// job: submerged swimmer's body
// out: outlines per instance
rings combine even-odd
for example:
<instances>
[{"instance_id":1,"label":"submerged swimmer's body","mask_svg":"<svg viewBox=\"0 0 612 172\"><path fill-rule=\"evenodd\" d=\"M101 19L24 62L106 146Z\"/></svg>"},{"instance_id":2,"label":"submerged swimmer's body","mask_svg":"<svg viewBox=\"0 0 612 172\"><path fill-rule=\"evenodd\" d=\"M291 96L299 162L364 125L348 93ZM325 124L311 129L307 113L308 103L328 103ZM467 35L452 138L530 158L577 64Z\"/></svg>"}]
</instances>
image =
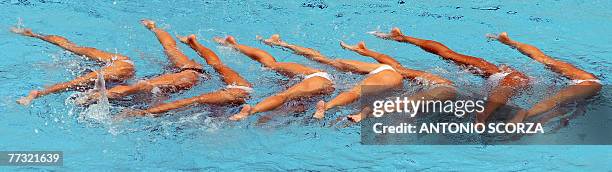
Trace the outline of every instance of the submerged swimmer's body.
<instances>
[{"instance_id":1,"label":"submerged swimmer's body","mask_svg":"<svg viewBox=\"0 0 612 172\"><path fill-rule=\"evenodd\" d=\"M450 60L460 65L476 68L476 70L471 70L472 73L486 77L501 74L505 75L499 82L499 83L489 94L483 113L478 113L476 119L478 123L485 123L491 114L500 107L506 104L506 102L522 88L528 85L529 83L528 77L524 74L508 67L499 67L480 58L466 55L460 54L450 49L441 43L431 40L426 40L408 36L402 34L399 28L393 28L390 33L383 33L377 32L372 34L378 37L412 44L417 46L426 51L437 55L447 60Z\"/></svg>"},{"instance_id":2,"label":"submerged swimmer's body","mask_svg":"<svg viewBox=\"0 0 612 172\"><path fill-rule=\"evenodd\" d=\"M418 70L411 69L404 67L396 60L388 55L370 50L366 47L364 42L360 42L355 46L350 46L341 41L341 46L346 49L353 51L361 55L373 58L380 63L391 66L406 79L412 80L424 85L428 86L428 88L412 95L408 98L411 100L443 100L441 101L453 99L456 95L456 90L453 85L453 82L437 75ZM368 116L372 112L370 108L365 108L360 112L349 117L355 121L357 121Z\"/></svg>"},{"instance_id":3,"label":"submerged swimmer's body","mask_svg":"<svg viewBox=\"0 0 612 172\"><path fill-rule=\"evenodd\" d=\"M178 71L177 73L166 74L156 77L139 81L137 83L130 85L121 85L108 89L106 92L108 99L112 100L139 93L150 93L157 88L163 93L171 93L191 88L198 83L201 74L203 74L203 67L196 62L190 59L179 50L175 41L169 33L155 26L155 22L146 19L141 21L144 26L155 34L159 41L162 45L165 53L173 65ZM97 100L101 93L96 92L86 97L85 99L77 103L81 104L87 104Z\"/></svg>"},{"instance_id":4,"label":"submerged swimmer's body","mask_svg":"<svg viewBox=\"0 0 612 172\"><path fill-rule=\"evenodd\" d=\"M11 28L12 32L26 36L37 38L56 45L77 55L83 56L96 61L108 63L107 65L98 70L78 77L70 81L56 84L41 90L34 90L30 92L28 96L18 99L17 103L24 105L30 104L32 100L41 96L58 92L77 89L81 87L89 87L99 78L98 74L102 74L105 81L119 83L129 79L133 77L135 71L133 63L127 56L102 51L95 48L79 46L80 45L75 44L63 37L55 35L45 35L32 32L31 29L23 28Z\"/></svg>"},{"instance_id":5,"label":"submerged swimmer's body","mask_svg":"<svg viewBox=\"0 0 612 172\"><path fill-rule=\"evenodd\" d=\"M590 97L596 95L602 86L600 80L594 75L578 68L573 65L563 61L557 60L545 54L536 47L531 45L512 40L508 36L506 32L503 32L498 35L489 35L489 37L495 39L504 44L516 49L523 54L545 65L554 71L572 80L573 83L558 92L550 98L540 101L531 108L516 115L512 122L522 122L524 119L536 116L549 111L561 104ZM543 124L553 117L545 117L541 121Z\"/></svg>"},{"instance_id":6,"label":"submerged swimmer's body","mask_svg":"<svg viewBox=\"0 0 612 172\"><path fill-rule=\"evenodd\" d=\"M199 43L195 35L190 35L186 37L179 37L180 41L188 45L197 52L200 56L206 60L207 64L211 66L220 74L221 78L227 87L214 92L202 94L194 97L178 100L164 104L141 111L135 111L130 115L160 114L161 113L195 104L210 104L215 105L238 104L244 103L246 98L248 98L250 93L253 91L251 83L242 77L235 71L222 63L218 56L213 51Z\"/></svg>"},{"instance_id":7,"label":"submerged swimmer's body","mask_svg":"<svg viewBox=\"0 0 612 172\"><path fill-rule=\"evenodd\" d=\"M391 67L385 64L369 63L354 60L340 59L330 59L313 49L303 47L296 45L290 44L281 40L279 34L271 35L271 38L262 41L268 45L281 47L289 49L295 53L306 57L314 61L332 66L339 70L362 74L369 74L361 82L352 88L340 94L328 102L320 101L317 105L317 110L313 118L321 119L324 117L325 111L340 106L347 105L356 101L364 94L362 90L363 86L376 86L367 91L374 94L390 90L394 88L398 88L402 86L402 76ZM360 121L362 116L349 116L350 119L354 121Z\"/></svg>"},{"instance_id":8,"label":"submerged swimmer's body","mask_svg":"<svg viewBox=\"0 0 612 172\"><path fill-rule=\"evenodd\" d=\"M288 62L277 62L273 56L262 50L237 43L233 37L229 36L225 39L217 38L213 39L220 44L226 46L233 48L254 60L262 64L262 65L288 77L305 76L302 81L281 92L267 98L252 107L249 105L245 105L239 113L230 117L230 120L240 120L256 113L270 111L276 109L284 104L285 102L302 98L308 98L314 96L331 93L334 89L331 79L327 73L323 71L305 66L300 64Z\"/></svg>"}]
</instances>

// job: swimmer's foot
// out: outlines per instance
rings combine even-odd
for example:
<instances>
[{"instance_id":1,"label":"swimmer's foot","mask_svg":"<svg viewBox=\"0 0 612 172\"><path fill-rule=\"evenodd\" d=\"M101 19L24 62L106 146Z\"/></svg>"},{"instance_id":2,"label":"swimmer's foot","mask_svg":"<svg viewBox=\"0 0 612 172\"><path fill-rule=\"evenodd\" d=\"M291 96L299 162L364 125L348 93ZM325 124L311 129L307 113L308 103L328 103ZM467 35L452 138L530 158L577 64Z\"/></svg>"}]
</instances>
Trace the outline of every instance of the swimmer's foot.
<instances>
[{"instance_id":1,"label":"swimmer's foot","mask_svg":"<svg viewBox=\"0 0 612 172\"><path fill-rule=\"evenodd\" d=\"M264 43L271 46L278 46L282 44L282 41L280 39L280 35L278 34L273 34L270 38L266 39L264 39L260 36L258 36L258 39L262 41Z\"/></svg>"},{"instance_id":2,"label":"swimmer's foot","mask_svg":"<svg viewBox=\"0 0 612 172\"><path fill-rule=\"evenodd\" d=\"M145 27L151 30L152 29L156 28L155 22L151 20L147 19L142 19L141 22Z\"/></svg>"},{"instance_id":3,"label":"swimmer's foot","mask_svg":"<svg viewBox=\"0 0 612 172\"><path fill-rule=\"evenodd\" d=\"M191 34L187 36L182 36L178 35L176 36L179 40L179 41L183 43L188 44L192 41L196 40L197 39L196 36L197 35Z\"/></svg>"},{"instance_id":4,"label":"swimmer's foot","mask_svg":"<svg viewBox=\"0 0 612 172\"><path fill-rule=\"evenodd\" d=\"M314 118L319 119L323 119L325 114L326 109L325 108L325 102L322 100L320 101L316 104L316 111L313 116Z\"/></svg>"},{"instance_id":5,"label":"swimmer's foot","mask_svg":"<svg viewBox=\"0 0 612 172\"><path fill-rule=\"evenodd\" d=\"M250 105L245 105L241 110L240 112L234 115L229 118L230 120L237 121L241 120L245 118L249 115L252 108Z\"/></svg>"},{"instance_id":6,"label":"swimmer's foot","mask_svg":"<svg viewBox=\"0 0 612 172\"><path fill-rule=\"evenodd\" d=\"M25 106L30 104L32 100L36 98L40 93L39 91L33 90L35 91L31 91L28 96L24 97L21 98L16 101L18 104L23 105Z\"/></svg>"},{"instance_id":7,"label":"swimmer's foot","mask_svg":"<svg viewBox=\"0 0 612 172\"><path fill-rule=\"evenodd\" d=\"M342 41L340 41L340 44L343 49L346 49L360 53L363 52L367 51L367 49L364 42L362 41L361 41L356 45L349 45Z\"/></svg>"},{"instance_id":8,"label":"swimmer's foot","mask_svg":"<svg viewBox=\"0 0 612 172\"><path fill-rule=\"evenodd\" d=\"M361 113L357 113L359 114L350 115L349 114L346 118L351 121L357 123L361 121L362 119L363 121L363 114Z\"/></svg>"},{"instance_id":9,"label":"swimmer's foot","mask_svg":"<svg viewBox=\"0 0 612 172\"><path fill-rule=\"evenodd\" d=\"M228 46L237 45L237 43L234 37L232 36L228 36L224 39L223 39L219 37L214 37L213 40L219 44L221 45Z\"/></svg>"},{"instance_id":10,"label":"swimmer's foot","mask_svg":"<svg viewBox=\"0 0 612 172\"><path fill-rule=\"evenodd\" d=\"M491 40L496 40L502 43L510 45L512 42L507 33L508 32L501 32L501 33L497 35L495 34L486 34L486 37Z\"/></svg>"},{"instance_id":11,"label":"swimmer's foot","mask_svg":"<svg viewBox=\"0 0 612 172\"><path fill-rule=\"evenodd\" d=\"M388 33L385 33L377 31L368 32L368 33L383 39L392 39L396 40L401 39L402 36L403 38L403 35L400 30L399 28L395 27Z\"/></svg>"},{"instance_id":12,"label":"swimmer's foot","mask_svg":"<svg viewBox=\"0 0 612 172\"><path fill-rule=\"evenodd\" d=\"M22 35L32 37L36 37L36 34L33 33L31 29L27 28L23 28L11 27L10 30L11 32Z\"/></svg>"}]
</instances>

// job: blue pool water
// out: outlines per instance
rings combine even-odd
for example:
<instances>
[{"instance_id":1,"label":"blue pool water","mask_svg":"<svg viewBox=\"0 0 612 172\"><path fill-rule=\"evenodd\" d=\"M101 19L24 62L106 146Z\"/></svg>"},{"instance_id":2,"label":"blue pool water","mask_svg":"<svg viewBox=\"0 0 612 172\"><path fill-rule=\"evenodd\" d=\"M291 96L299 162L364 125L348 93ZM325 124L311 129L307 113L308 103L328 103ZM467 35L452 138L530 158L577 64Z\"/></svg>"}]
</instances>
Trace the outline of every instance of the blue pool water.
<instances>
[{"instance_id":1,"label":"blue pool water","mask_svg":"<svg viewBox=\"0 0 612 172\"><path fill-rule=\"evenodd\" d=\"M612 169L612 146L401 146L369 146L360 144L359 126L340 129L304 120L313 112L311 107L307 112L294 114L282 109L268 114L279 114L268 124L256 125L257 116L235 124L224 119L238 108L208 108L204 106L155 119L146 118L120 123L108 123L108 114L97 114L71 104L67 100L74 92L49 95L36 100L28 107L19 106L14 101L32 89L71 79L97 66L45 42L11 34L7 29L21 19L25 26L39 32L64 36L76 43L127 55L136 62L136 78L150 77L168 71L168 62L155 36L137 22L143 18L150 18L173 34L197 34L204 45L216 51L224 62L254 84L255 94L248 102L252 104L295 82L261 68L259 64L238 53L217 46L209 40L214 36L234 35L240 43L264 49L281 61L292 61L327 70L338 79L336 93L359 81L364 76L344 74L296 55L262 45L255 40L255 35L267 36L278 32L286 41L314 48L329 56L368 61L372 60L341 49L338 44L339 39L352 44L363 39L370 48L394 56L407 67L429 71L462 84L486 82L414 46L376 39L365 32L376 30L387 31L394 26L402 28L405 34L437 40L460 52L483 58L496 64L506 64L524 72L539 83L562 87L564 79L530 59L499 43L486 41L484 34L508 31L513 38L536 45L550 55L569 62L600 77L605 84L610 83L610 63L612 43L612 1L479 1L415 1L407 0L338 2L314 0L290 1L189 1L177 2L160 0L144 1L70 1L48 0L0 0L0 150L59 150L65 153L64 165L60 167L0 167L0 169L41 170L149 170L266 170L336 170L381 171L392 169L412 171L467 170L483 169L507 171L540 170L570 171L585 170L608 171ZM172 95L169 100L184 98L216 90L223 85L208 65L206 70L214 74L193 89ZM131 103L127 102L113 103L110 116ZM204 63L192 50L181 44L181 49L190 57ZM516 103L525 107L531 105L528 98L517 98ZM329 116L336 117L349 113L342 110Z\"/></svg>"}]
</instances>

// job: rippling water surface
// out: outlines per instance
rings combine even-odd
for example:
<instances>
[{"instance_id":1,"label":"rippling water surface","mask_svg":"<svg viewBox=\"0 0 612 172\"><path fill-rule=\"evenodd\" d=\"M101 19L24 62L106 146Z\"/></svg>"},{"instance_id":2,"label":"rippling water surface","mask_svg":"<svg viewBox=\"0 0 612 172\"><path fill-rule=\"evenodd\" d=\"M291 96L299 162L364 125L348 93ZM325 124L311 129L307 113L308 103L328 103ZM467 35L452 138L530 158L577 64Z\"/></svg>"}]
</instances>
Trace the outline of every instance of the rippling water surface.
<instances>
[{"instance_id":1,"label":"rippling water surface","mask_svg":"<svg viewBox=\"0 0 612 172\"><path fill-rule=\"evenodd\" d=\"M402 28L405 34L437 40L460 52L483 58L496 64L506 64L525 72L540 84L548 84L560 89L566 80L516 51L495 42L487 42L484 34L506 31L516 39L536 45L550 55L574 64L600 77L606 85L610 82L610 63L612 44L612 23L611 1L449 1L348 1L342 2L315 0L307 1L186 1L178 2L158 0L148 1L70 1L48 0L0 0L0 134L0 150L60 150L65 152L64 167L24 167L12 169L33 170L41 169L140 170L152 169L213 170L376 170L398 169L410 171L467 170L489 169L508 171L537 170L610 170L612 150L610 146L370 146L360 144L359 127L342 128L325 127L326 122L316 123L305 119L313 112L291 113L284 109L276 111L274 119L266 125L256 125L257 117L236 123L227 121L224 117L239 110L235 108L203 106L155 119L146 118L111 124L98 117L92 118L91 111L71 105L68 100L74 92L49 95L38 99L29 107L18 106L14 101L30 90L73 78L98 66L44 42L11 34L7 29L21 19L24 26L43 33L63 35L76 43L130 56L136 62L136 78L151 77L168 71L168 62L156 38L137 21L148 17L173 34L196 34L203 43L217 52L222 60L252 82L256 91L249 103L254 103L295 82L261 68L259 64L238 53L217 46L209 40L214 36L234 35L240 43L258 47L268 51L280 61L292 61L327 70L334 75L341 90L360 80L364 76L341 73L298 56L262 45L255 40L256 35L268 36L278 32L286 41L314 48L329 56L368 61L374 61L341 49L337 41L342 40L352 44L364 40L369 48L394 56L407 67L429 71L446 77L460 84L481 83L485 81L413 46L378 39L364 33L376 30L387 31L394 26ZM163 99L174 100L216 90L223 85L211 68L206 66L211 76L192 89ZM127 102L111 102L110 116L129 104L139 108L144 105ZM204 63L191 49L180 45L186 54L199 62ZM516 104L530 106L530 97L514 100ZM339 110L329 118L346 115L347 111ZM600 98L609 103L610 94L606 91Z\"/></svg>"}]
</instances>

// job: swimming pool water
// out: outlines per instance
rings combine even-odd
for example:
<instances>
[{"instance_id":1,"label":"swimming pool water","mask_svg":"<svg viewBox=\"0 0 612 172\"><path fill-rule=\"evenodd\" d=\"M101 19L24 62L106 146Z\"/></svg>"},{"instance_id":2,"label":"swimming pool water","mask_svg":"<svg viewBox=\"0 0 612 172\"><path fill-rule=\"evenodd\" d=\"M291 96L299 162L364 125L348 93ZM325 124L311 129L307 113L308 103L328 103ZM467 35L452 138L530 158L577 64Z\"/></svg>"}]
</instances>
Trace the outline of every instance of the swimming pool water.
<instances>
[{"instance_id":1,"label":"swimming pool water","mask_svg":"<svg viewBox=\"0 0 612 172\"><path fill-rule=\"evenodd\" d=\"M393 26L400 27L405 34L439 41L459 52L483 58L496 64L506 64L526 73L538 83L562 87L565 79L512 49L495 42L486 42L485 34L506 31L515 39L536 45L549 55L571 63L600 77L604 84L610 83L610 58L612 54L612 20L612 1L482 1L478 0L464 1L325 1L319 0L287 1L163 1L100 1L0 0L0 150L59 150L65 153L64 165L60 167L0 167L0 170L92 170L96 171L155 170L217 171L226 170L262 171L291 170L331 170L383 171L391 169L406 171L472 170L530 171L551 170L559 171L612 170L611 146L425 146L404 145L376 146L360 145L359 126L340 129L326 126L326 122L310 122L306 117L312 114L312 104L304 103L308 111L301 113L288 112L288 107L239 122L228 122L224 117L239 110L238 108L201 106L156 119L144 118L109 124L107 118L95 119L82 108L72 105L67 100L74 92L49 95L35 100L31 106L23 107L16 104L16 99L27 94L29 90L71 79L97 66L45 42L12 34L7 29L21 19L24 25L38 32L61 35L78 44L121 53L132 58L137 66L136 78L150 77L166 72L169 63L154 35L139 24L139 19L150 18L172 34L196 34L204 45L212 48L224 62L254 84L255 93L248 103L252 104L296 82L266 70L245 56L218 46L209 40L214 36L234 35L240 43L264 49L281 61L293 61L329 71L338 80L335 94L359 81L364 76L342 73L292 54L260 44L255 39L256 35L268 36L278 32L285 41L314 48L329 56L375 62L369 59L341 49L338 44L339 39L351 44L363 40L372 49L395 57L406 67L428 71L448 78L460 84L485 83L484 79L477 77L414 46L376 39L365 32L376 30L387 32ZM211 76L192 89L161 99L174 100L213 91L223 86L212 68L205 66ZM257 117L277 113L271 123L256 125ZM187 46L179 46L190 57L203 64L203 60ZM131 103L114 102L110 112L115 113ZM517 98L516 104L529 106L528 98ZM348 114L347 110L339 110L329 119ZM609 103L609 91L600 95Z\"/></svg>"}]
</instances>

